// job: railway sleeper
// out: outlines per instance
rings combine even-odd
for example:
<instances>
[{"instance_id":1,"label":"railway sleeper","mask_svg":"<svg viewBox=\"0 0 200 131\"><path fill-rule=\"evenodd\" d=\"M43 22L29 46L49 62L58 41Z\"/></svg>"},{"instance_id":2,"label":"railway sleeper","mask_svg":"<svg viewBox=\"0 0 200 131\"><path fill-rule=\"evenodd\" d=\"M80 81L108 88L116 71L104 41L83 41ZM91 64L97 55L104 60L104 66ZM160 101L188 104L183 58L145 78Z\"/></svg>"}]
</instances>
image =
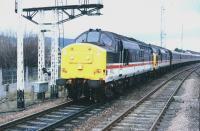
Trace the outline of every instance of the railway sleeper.
<instances>
[{"instance_id":1,"label":"railway sleeper","mask_svg":"<svg viewBox=\"0 0 200 131\"><path fill-rule=\"evenodd\" d=\"M155 116L154 114L131 114L126 118L131 117L129 118L133 117L137 118L136 117L138 118L139 117L143 118L141 117L150 118L151 118Z\"/></svg>"},{"instance_id":2,"label":"railway sleeper","mask_svg":"<svg viewBox=\"0 0 200 131\"><path fill-rule=\"evenodd\" d=\"M143 119L140 120L136 119L139 121L137 121L134 119L125 119L119 123L125 123L138 124L152 124L152 121L151 121L141 120Z\"/></svg>"},{"instance_id":3,"label":"railway sleeper","mask_svg":"<svg viewBox=\"0 0 200 131\"><path fill-rule=\"evenodd\" d=\"M141 128L129 127L115 126L117 127L113 127L112 130L115 131L119 131L126 130L131 131L129 130L140 131L146 131L148 129L144 128Z\"/></svg>"},{"instance_id":4,"label":"railway sleeper","mask_svg":"<svg viewBox=\"0 0 200 131\"><path fill-rule=\"evenodd\" d=\"M153 124L151 123L146 124L148 123L126 123L120 122L122 123L118 123L117 126L122 126L126 128L128 127L131 128L129 127L134 128L143 128L148 129L149 127L149 125Z\"/></svg>"}]
</instances>

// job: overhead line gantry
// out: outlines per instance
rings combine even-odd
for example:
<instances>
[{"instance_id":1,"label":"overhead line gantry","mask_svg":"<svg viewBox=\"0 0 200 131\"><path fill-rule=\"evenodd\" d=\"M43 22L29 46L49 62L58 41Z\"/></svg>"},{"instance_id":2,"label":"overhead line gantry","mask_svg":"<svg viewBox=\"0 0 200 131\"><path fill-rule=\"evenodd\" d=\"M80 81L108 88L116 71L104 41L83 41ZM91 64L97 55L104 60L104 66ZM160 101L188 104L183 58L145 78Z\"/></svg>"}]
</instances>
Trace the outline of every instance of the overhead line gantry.
<instances>
[{"instance_id":1,"label":"overhead line gantry","mask_svg":"<svg viewBox=\"0 0 200 131\"><path fill-rule=\"evenodd\" d=\"M15 12L18 14L19 18L19 27L21 26L22 16L32 22L38 25L39 25L38 40L38 80L40 83L45 82L44 76L42 71L45 66L45 48L44 44L45 38L45 32L47 31L51 31L52 33L51 55L51 77L50 84L53 89L54 90L56 86L56 80L58 77L58 67L59 63L58 56L59 41L60 33L64 33L64 28L62 32L61 30L60 32L60 25L68 21L82 16L85 15L91 16L96 15L101 15L100 11L103 7L102 1L101 3L100 0L97 0L96 4L90 4L90 0L79 0L79 4L75 5L67 5L67 0L65 4L63 4L63 0L55 0L55 6L44 7L24 8L22 6L22 0L16 0L15 3ZM24 90L24 81L23 48L23 34L22 29L19 28L17 35L18 39L17 44L17 107L19 108L23 108L25 107ZM46 21L44 15L48 12L53 13L54 20L50 23L47 19ZM46 26L51 26L50 30L45 30ZM39 13L39 21L35 18ZM51 93L51 95L55 95L52 92ZM60 18L60 13L61 15L62 18Z\"/></svg>"},{"instance_id":2,"label":"overhead line gantry","mask_svg":"<svg viewBox=\"0 0 200 131\"><path fill-rule=\"evenodd\" d=\"M38 23L34 18L38 13L40 10L45 11L50 11L54 10L61 11L65 14L65 18L63 20L56 22L56 24L60 24L76 18L80 17L84 15L100 15L102 14L98 11L103 8L103 5L101 4L85 4L81 5L74 5L58 6L45 7L31 8L24 8L22 11L26 13L22 16L36 24L38 24ZM50 25L53 23L42 23L46 25ZM69 12L70 10L70 14Z\"/></svg>"}]
</instances>

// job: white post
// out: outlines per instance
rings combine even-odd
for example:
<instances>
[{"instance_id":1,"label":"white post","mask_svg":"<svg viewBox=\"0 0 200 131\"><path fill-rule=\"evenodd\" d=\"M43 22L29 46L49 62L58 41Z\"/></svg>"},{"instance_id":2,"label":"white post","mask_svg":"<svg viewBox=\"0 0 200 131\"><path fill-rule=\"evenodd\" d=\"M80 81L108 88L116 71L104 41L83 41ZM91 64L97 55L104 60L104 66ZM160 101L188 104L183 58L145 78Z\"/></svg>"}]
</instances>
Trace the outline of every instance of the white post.
<instances>
[{"instance_id":1,"label":"white post","mask_svg":"<svg viewBox=\"0 0 200 131\"><path fill-rule=\"evenodd\" d=\"M17 7L18 5L17 9L18 19L19 24L18 22L17 38L17 107L19 108L23 108L25 107L24 102L24 64L23 47L23 36L22 19L22 0L17 0Z\"/></svg>"},{"instance_id":2,"label":"white post","mask_svg":"<svg viewBox=\"0 0 200 131\"><path fill-rule=\"evenodd\" d=\"M44 75L42 69L45 68L45 37L43 29L44 30L42 23L42 22L44 18L44 11L40 11L39 14L40 12L40 20L41 24L39 25L38 38L38 81L44 81Z\"/></svg>"}]
</instances>

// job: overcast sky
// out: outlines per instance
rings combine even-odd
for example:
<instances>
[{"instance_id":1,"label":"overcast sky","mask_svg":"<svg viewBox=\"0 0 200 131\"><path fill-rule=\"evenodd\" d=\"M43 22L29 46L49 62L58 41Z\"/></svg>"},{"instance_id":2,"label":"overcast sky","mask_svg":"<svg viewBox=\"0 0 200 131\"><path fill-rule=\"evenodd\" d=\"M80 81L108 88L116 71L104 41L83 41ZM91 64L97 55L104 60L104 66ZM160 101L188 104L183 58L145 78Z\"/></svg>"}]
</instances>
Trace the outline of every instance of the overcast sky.
<instances>
[{"instance_id":1,"label":"overcast sky","mask_svg":"<svg viewBox=\"0 0 200 131\"><path fill-rule=\"evenodd\" d=\"M103 0L104 8L101 12L104 15L100 16L86 16L73 20L69 22L65 23L65 37L70 38L74 38L82 32L91 28L100 28L104 30L110 31L138 39L145 42L160 45L160 0ZM200 0L165 0L166 28L166 34L167 32L166 41L166 47L170 49L179 48L188 49L200 52ZM11 30L15 31L17 28L17 19L16 15L14 11L14 0L0 0L0 30L3 31L7 30ZM55 0L24 0L24 7L39 6L46 6L51 5L51 1ZM31 31L36 32L37 26L30 22L24 20L23 26L26 31ZM183 26L183 44L181 44L181 36L182 24ZM77 2L79 0L68 0L69 2L73 1Z\"/></svg>"}]
</instances>

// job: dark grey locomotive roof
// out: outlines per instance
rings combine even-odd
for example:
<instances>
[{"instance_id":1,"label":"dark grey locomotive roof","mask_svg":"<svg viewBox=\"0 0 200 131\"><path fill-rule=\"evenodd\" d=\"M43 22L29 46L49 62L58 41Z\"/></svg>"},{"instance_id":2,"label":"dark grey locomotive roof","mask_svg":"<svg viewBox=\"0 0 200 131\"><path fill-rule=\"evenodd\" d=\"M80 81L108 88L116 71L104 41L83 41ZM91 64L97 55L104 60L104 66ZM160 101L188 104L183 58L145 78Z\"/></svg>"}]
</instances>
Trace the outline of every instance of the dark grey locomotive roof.
<instances>
[{"instance_id":1,"label":"dark grey locomotive roof","mask_svg":"<svg viewBox=\"0 0 200 131\"><path fill-rule=\"evenodd\" d=\"M81 37L86 34L89 34L91 32L99 32L100 34L104 34L108 36L112 41L113 46L115 46L118 42L119 41L121 40L122 41L125 48L131 48L140 50L140 45L144 45L149 47L148 45L143 42L137 40L133 38L131 38L124 36L111 32L107 31L103 31L99 29L94 30L92 29L89 30L83 33L76 38L76 42L90 42L92 41L88 41L88 37L86 36L85 40L79 41L80 37ZM99 42L101 43L99 39L98 41L95 42Z\"/></svg>"},{"instance_id":2,"label":"dark grey locomotive roof","mask_svg":"<svg viewBox=\"0 0 200 131\"><path fill-rule=\"evenodd\" d=\"M147 48L151 50L153 52L157 54L161 53L162 54L166 54L173 53L173 52L165 48L151 44L148 44L144 42L138 40L134 38L127 37L122 35L107 31L104 31L100 29L93 30L95 29L89 29L89 30L84 32L75 39L76 42L79 43L83 43L87 42L92 43L99 45L103 45L107 44L106 42L104 43L104 39L102 43L101 37L103 33L106 37L104 38L107 42L111 42L109 43L111 47L111 48L115 49L115 48L117 44L120 40L123 42L124 48L131 49L135 49L140 50L147 49ZM93 31L94 35L89 36ZM91 40L88 39L91 37ZM90 41L93 40L95 41Z\"/></svg>"},{"instance_id":3,"label":"dark grey locomotive roof","mask_svg":"<svg viewBox=\"0 0 200 131\"><path fill-rule=\"evenodd\" d=\"M107 31L104 31L100 29L93 30L95 29L89 29L89 30L84 32L76 38L76 41L77 42L91 42L89 41L88 40L87 34L84 41L77 41L82 36L91 32L99 32L99 34L105 34L112 40L112 44L116 45L119 39L120 40L124 42L127 41L125 42L129 42L130 45L131 43L132 48L140 49L141 45L142 46L146 47L151 48L152 51L157 52L155 51L161 49L166 51L167 49L157 46L153 45L147 44L144 42L138 40L134 38L128 37L122 35ZM98 41L95 42L100 42L98 38Z\"/></svg>"}]
</instances>

